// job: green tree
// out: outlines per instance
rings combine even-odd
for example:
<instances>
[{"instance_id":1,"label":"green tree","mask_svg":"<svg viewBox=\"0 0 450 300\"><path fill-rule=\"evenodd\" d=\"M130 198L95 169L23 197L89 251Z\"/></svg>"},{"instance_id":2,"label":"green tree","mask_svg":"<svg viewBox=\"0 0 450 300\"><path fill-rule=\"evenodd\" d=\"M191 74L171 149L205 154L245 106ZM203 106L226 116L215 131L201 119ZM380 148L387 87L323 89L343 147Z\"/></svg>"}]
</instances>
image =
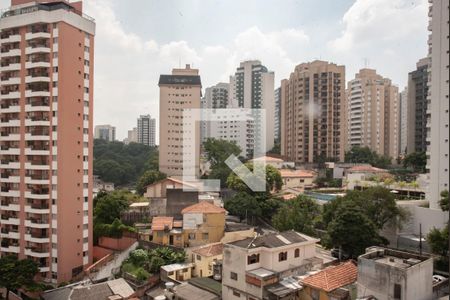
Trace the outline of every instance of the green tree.
<instances>
[{"instance_id":1,"label":"green tree","mask_svg":"<svg viewBox=\"0 0 450 300\"><path fill-rule=\"evenodd\" d=\"M277 230L282 231L293 230L304 233L308 235L314 235L314 222L316 218L320 215L320 210L319 206L315 201L308 197L303 195L301 195L296 198L285 203L272 218L273 225Z\"/></svg>"},{"instance_id":2,"label":"green tree","mask_svg":"<svg viewBox=\"0 0 450 300\"><path fill-rule=\"evenodd\" d=\"M426 152L416 152L409 154L405 157L403 161L403 165L405 168L409 168L417 172L425 172L426 166L427 161Z\"/></svg>"},{"instance_id":3,"label":"green tree","mask_svg":"<svg viewBox=\"0 0 450 300\"><path fill-rule=\"evenodd\" d=\"M350 163L365 163L370 164L376 167L385 168L391 165L391 158L386 156L380 156L374 151L367 147L362 147L356 146L351 148L348 152L345 153L345 162Z\"/></svg>"},{"instance_id":4,"label":"green tree","mask_svg":"<svg viewBox=\"0 0 450 300\"><path fill-rule=\"evenodd\" d=\"M378 234L375 224L370 220L361 208L355 205L345 205L340 207L336 213L336 218L328 225L327 232L329 239L330 246L336 247L340 247L344 252L348 253L351 257L355 258L364 253L366 248L370 246L381 244L381 239Z\"/></svg>"},{"instance_id":5,"label":"green tree","mask_svg":"<svg viewBox=\"0 0 450 300\"><path fill-rule=\"evenodd\" d=\"M147 186L154 183L167 177L166 174L160 172L155 170L148 170L140 177L136 186L136 191L139 195L143 195Z\"/></svg>"},{"instance_id":6,"label":"green tree","mask_svg":"<svg viewBox=\"0 0 450 300\"><path fill-rule=\"evenodd\" d=\"M115 219L119 219L122 212L126 210L129 206L131 198L126 194L131 194L130 192L117 190L110 193L103 193L97 197L96 196L94 211L94 223L111 224Z\"/></svg>"},{"instance_id":7,"label":"green tree","mask_svg":"<svg viewBox=\"0 0 450 300\"><path fill-rule=\"evenodd\" d=\"M266 165L265 170L265 180L266 190L265 194L269 194L273 191L279 191L283 185L282 180L280 172L274 167L270 165ZM228 187L234 190L244 192L251 194L255 194L235 172L233 172L228 176L227 183ZM254 168L252 163L246 163L244 166L249 169L251 173L250 176L255 176L263 181L264 174L258 174L258 171L254 172Z\"/></svg>"},{"instance_id":8,"label":"green tree","mask_svg":"<svg viewBox=\"0 0 450 300\"><path fill-rule=\"evenodd\" d=\"M249 194L241 192L232 197L230 200L225 201L225 208L230 214L235 216L239 216L241 220L247 217L258 217L262 215L260 204L255 197Z\"/></svg>"},{"instance_id":9,"label":"green tree","mask_svg":"<svg viewBox=\"0 0 450 300\"><path fill-rule=\"evenodd\" d=\"M441 192L441 200L439 202L440 206L443 211L449 211L449 194L448 190L445 190Z\"/></svg>"},{"instance_id":10,"label":"green tree","mask_svg":"<svg viewBox=\"0 0 450 300\"><path fill-rule=\"evenodd\" d=\"M137 266L145 264L145 262L149 259L147 251L143 249L137 249L135 250L130 252L129 259L133 264Z\"/></svg>"},{"instance_id":11,"label":"green tree","mask_svg":"<svg viewBox=\"0 0 450 300\"><path fill-rule=\"evenodd\" d=\"M6 299L8 299L10 291L14 291L20 288L27 288L32 286L35 284L34 279L39 270L37 263L30 259L19 260L16 256L12 255L8 255L0 258L0 287L4 287L6 290Z\"/></svg>"},{"instance_id":12,"label":"green tree","mask_svg":"<svg viewBox=\"0 0 450 300\"><path fill-rule=\"evenodd\" d=\"M220 139L209 138L204 142L203 146L205 150L206 156L211 165L210 167L211 171L208 177L210 179L220 179L222 188L226 185L227 179L231 172L230 168L226 165L225 161L227 160L230 155L234 155L238 157L241 153L241 149L236 143Z\"/></svg>"}]
</instances>

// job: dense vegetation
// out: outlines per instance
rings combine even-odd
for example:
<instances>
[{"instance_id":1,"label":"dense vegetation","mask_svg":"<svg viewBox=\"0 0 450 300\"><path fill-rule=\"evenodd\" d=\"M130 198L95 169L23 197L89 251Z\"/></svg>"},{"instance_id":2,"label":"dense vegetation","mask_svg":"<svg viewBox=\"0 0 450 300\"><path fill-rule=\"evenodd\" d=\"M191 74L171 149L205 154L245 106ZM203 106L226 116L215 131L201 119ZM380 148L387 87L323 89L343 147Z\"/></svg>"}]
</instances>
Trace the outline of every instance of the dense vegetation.
<instances>
[{"instance_id":1,"label":"dense vegetation","mask_svg":"<svg viewBox=\"0 0 450 300\"><path fill-rule=\"evenodd\" d=\"M28 289L33 288L36 284L34 281L34 276L38 273L39 269L37 263L30 259L19 260L15 255L8 255L0 258L0 287L6 288L6 299L9 299L9 291L16 291L20 288L24 288Z\"/></svg>"},{"instance_id":2,"label":"dense vegetation","mask_svg":"<svg viewBox=\"0 0 450 300\"><path fill-rule=\"evenodd\" d=\"M440 256L435 262L436 264L436 268L443 271L449 271L449 225L447 222L447 226L441 229L433 228L428 235L427 239L433 253ZM446 190L441 193L440 207L444 211L449 211L449 192Z\"/></svg>"},{"instance_id":3,"label":"dense vegetation","mask_svg":"<svg viewBox=\"0 0 450 300\"><path fill-rule=\"evenodd\" d=\"M138 249L131 252L129 257L122 265L122 271L129 273L136 277L136 279L140 281L144 281L148 279L151 275L159 273L161 266L168 265L176 263L183 263L186 258L186 252L176 252L170 248L164 247L154 249L150 250Z\"/></svg>"},{"instance_id":4,"label":"dense vegetation","mask_svg":"<svg viewBox=\"0 0 450 300\"><path fill-rule=\"evenodd\" d=\"M112 182L116 185L121 186L136 183L141 176L148 170L158 170L158 152L156 148L154 148L140 144L134 143L127 145L121 142L108 142L104 140L96 139L94 142L94 174L99 176L103 181Z\"/></svg>"},{"instance_id":5,"label":"dense vegetation","mask_svg":"<svg viewBox=\"0 0 450 300\"><path fill-rule=\"evenodd\" d=\"M143 200L142 198L126 190L117 190L109 193L105 192L100 192L94 200L94 242L97 242L99 237L103 236L121 238L124 231L134 232L135 229L122 223L120 219L121 213L128 209L129 205L134 202L138 202Z\"/></svg>"},{"instance_id":6,"label":"dense vegetation","mask_svg":"<svg viewBox=\"0 0 450 300\"><path fill-rule=\"evenodd\" d=\"M403 160L403 166L416 172L424 173L426 168L427 159L426 154L426 152L415 152L406 156Z\"/></svg>"},{"instance_id":7,"label":"dense vegetation","mask_svg":"<svg viewBox=\"0 0 450 300\"><path fill-rule=\"evenodd\" d=\"M376 152L367 147L361 147L355 146L349 151L345 153L345 163L366 163L379 168L386 168L390 166L392 160L390 157L377 154Z\"/></svg>"}]
</instances>

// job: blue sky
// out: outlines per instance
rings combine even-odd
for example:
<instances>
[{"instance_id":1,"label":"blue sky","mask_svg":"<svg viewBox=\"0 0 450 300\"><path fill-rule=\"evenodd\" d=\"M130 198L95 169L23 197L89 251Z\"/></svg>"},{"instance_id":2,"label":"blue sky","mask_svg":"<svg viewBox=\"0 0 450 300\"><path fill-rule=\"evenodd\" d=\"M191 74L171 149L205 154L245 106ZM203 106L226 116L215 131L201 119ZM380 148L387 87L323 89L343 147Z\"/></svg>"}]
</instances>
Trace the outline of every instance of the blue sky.
<instances>
[{"instance_id":1,"label":"blue sky","mask_svg":"<svg viewBox=\"0 0 450 300\"><path fill-rule=\"evenodd\" d=\"M227 81L241 60L258 59L276 74L276 85L292 71L297 64L317 59L325 60L346 66L346 81L352 79L357 71L366 65L377 70L380 74L392 79L402 90L407 83L407 73L415 68L415 63L427 54L427 43L428 5L427 0L175 0L85 0L85 12L96 19L97 26L95 68L95 124L110 124L116 126L119 138L124 138L128 129L136 125L136 119L139 114L150 114L158 118L159 112L159 91L157 83L160 74L170 73L171 68L190 63L199 68L204 88L220 81ZM1 8L7 7L10 1L0 0Z\"/></svg>"}]
</instances>

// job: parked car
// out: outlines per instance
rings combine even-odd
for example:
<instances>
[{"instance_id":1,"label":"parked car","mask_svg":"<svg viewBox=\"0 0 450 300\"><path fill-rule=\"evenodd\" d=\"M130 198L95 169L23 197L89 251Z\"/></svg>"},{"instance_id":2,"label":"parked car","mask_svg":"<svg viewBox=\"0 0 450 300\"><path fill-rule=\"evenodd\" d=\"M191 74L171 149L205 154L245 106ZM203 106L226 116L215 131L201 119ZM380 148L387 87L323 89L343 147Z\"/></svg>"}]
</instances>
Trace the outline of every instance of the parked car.
<instances>
[{"instance_id":1,"label":"parked car","mask_svg":"<svg viewBox=\"0 0 450 300\"><path fill-rule=\"evenodd\" d=\"M335 248L331 250L331 255L336 258L341 258L341 260L346 260L350 259L350 255L344 251L342 249L341 253L339 248ZM341 255L339 255L340 253Z\"/></svg>"}]
</instances>

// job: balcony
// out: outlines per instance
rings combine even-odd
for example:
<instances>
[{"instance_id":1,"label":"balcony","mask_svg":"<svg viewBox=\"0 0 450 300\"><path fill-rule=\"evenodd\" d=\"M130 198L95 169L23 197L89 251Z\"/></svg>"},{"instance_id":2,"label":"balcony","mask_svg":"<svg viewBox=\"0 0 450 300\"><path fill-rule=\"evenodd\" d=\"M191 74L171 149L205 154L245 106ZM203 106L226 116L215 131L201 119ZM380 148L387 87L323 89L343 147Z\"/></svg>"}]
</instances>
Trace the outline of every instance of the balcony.
<instances>
[{"instance_id":1,"label":"balcony","mask_svg":"<svg viewBox=\"0 0 450 300\"><path fill-rule=\"evenodd\" d=\"M0 42L2 44L13 43L22 41L21 40L21 35L19 34L13 34L9 35L5 35L1 37Z\"/></svg>"},{"instance_id":2,"label":"balcony","mask_svg":"<svg viewBox=\"0 0 450 300\"><path fill-rule=\"evenodd\" d=\"M20 169L20 162L16 161L1 160L0 165L0 169Z\"/></svg>"},{"instance_id":3,"label":"balcony","mask_svg":"<svg viewBox=\"0 0 450 300\"><path fill-rule=\"evenodd\" d=\"M25 105L25 112L48 112L50 111L50 107L48 103L46 103L46 104L42 102L43 103L32 105L29 104Z\"/></svg>"},{"instance_id":4,"label":"balcony","mask_svg":"<svg viewBox=\"0 0 450 300\"><path fill-rule=\"evenodd\" d=\"M42 248L32 247L28 247L30 248L25 248L25 255L37 258L46 258L50 257L50 253L48 249Z\"/></svg>"},{"instance_id":5,"label":"balcony","mask_svg":"<svg viewBox=\"0 0 450 300\"><path fill-rule=\"evenodd\" d=\"M20 176L16 176L10 175L11 176L6 175L2 175L1 178L1 182L4 183L20 183Z\"/></svg>"},{"instance_id":6,"label":"balcony","mask_svg":"<svg viewBox=\"0 0 450 300\"><path fill-rule=\"evenodd\" d=\"M25 155L31 155L42 156L46 156L50 155L50 151L48 147L34 147L32 148L25 148Z\"/></svg>"},{"instance_id":7,"label":"balcony","mask_svg":"<svg viewBox=\"0 0 450 300\"><path fill-rule=\"evenodd\" d=\"M1 203L0 208L0 210L5 211L12 211L19 212L20 210L20 206L19 204L9 203Z\"/></svg>"},{"instance_id":8,"label":"balcony","mask_svg":"<svg viewBox=\"0 0 450 300\"><path fill-rule=\"evenodd\" d=\"M34 176L25 177L25 183L28 184L41 185L45 185L49 184L49 179L51 178L47 175L43 175L41 176L32 175Z\"/></svg>"},{"instance_id":9,"label":"balcony","mask_svg":"<svg viewBox=\"0 0 450 300\"><path fill-rule=\"evenodd\" d=\"M50 61L47 57L46 59L34 59L30 61L26 62L25 67L27 68L25 69L42 68L49 68L50 66Z\"/></svg>"},{"instance_id":10,"label":"balcony","mask_svg":"<svg viewBox=\"0 0 450 300\"><path fill-rule=\"evenodd\" d=\"M8 230L6 228L2 228L2 229L0 233L0 238L11 239L16 239L16 240L20 239L20 233L16 231Z\"/></svg>"},{"instance_id":11,"label":"balcony","mask_svg":"<svg viewBox=\"0 0 450 300\"><path fill-rule=\"evenodd\" d=\"M0 58L12 57L21 56L21 49L19 48L17 49L11 49L3 51L1 51L0 56Z\"/></svg>"},{"instance_id":12,"label":"balcony","mask_svg":"<svg viewBox=\"0 0 450 300\"><path fill-rule=\"evenodd\" d=\"M25 211L26 213L41 214L49 214L50 212L49 208L50 209L49 205L43 204L33 204L25 206Z\"/></svg>"},{"instance_id":13,"label":"balcony","mask_svg":"<svg viewBox=\"0 0 450 300\"><path fill-rule=\"evenodd\" d=\"M49 199L50 196L49 191L48 189L36 189L34 190L25 192L25 198L29 199L44 200Z\"/></svg>"},{"instance_id":14,"label":"balcony","mask_svg":"<svg viewBox=\"0 0 450 300\"><path fill-rule=\"evenodd\" d=\"M25 165L25 169L28 170L48 170L50 169L50 165L48 161L40 160L42 161L38 161L26 162Z\"/></svg>"},{"instance_id":15,"label":"balcony","mask_svg":"<svg viewBox=\"0 0 450 300\"><path fill-rule=\"evenodd\" d=\"M19 254L20 252L20 248L18 245L16 246L11 245L7 246L3 246L3 244L0 248L0 252L9 253L15 253Z\"/></svg>"},{"instance_id":16,"label":"balcony","mask_svg":"<svg viewBox=\"0 0 450 300\"><path fill-rule=\"evenodd\" d=\"M44 243L48 243L50 242L50 238L48 236L37 234L25 234L25 241L41 244Z\"/></svg>"},{"instance_id":17,"label":"balcony","mask_svg":"<svg viewBox=\"0 0 450 300\"><path fill-rule=\"evenodd\" d=\"M31 117L33 118L26 119L25 122L25 126L50 126L50 121L48 117Z\"/></svg>"},{"instance_id":18,"label":"balcony","mask_svg":"<svg viewBox=\"0 0 450 300\"><path fill-rule=\"evenodd\" d=\"M11 77L3 76L2 77L0 82L2 86L11 85L17 85L21 83L21 78L19 77L15 77L9 76Z\"/></svg>"},{"instance_id":19,"label":"balcony","mask_svg":"<svg viewBox=\"0 0 450 300\"><path fill-rule=\"evenodd\" d=\"M49 229L50 227L49 221L44 219L29 219L25 221L25 226L30 228L43 229Z\"/></svg>"},{"instance_id":20,"label":"balcony","mask_svg":"<svg viewBox=\"0 0 450 300\"><path fill-rule=\"evenodd\" d=\"M48 73L42 73L40 74L35 74L28 76L25 77L25 83L43 82L50 82L50 78Z\"/></svg>"},{"instance_id":21,"label":"balcony","mask_svg":"<svg viewBox=\"0 0 450 300\"><path fill-rule=\"evenodd\" d=\"M37 44L26 48L25 50L25 54L30 55L28 54L41 53L50 53L51 51L51 50L48 44Z\"/></svg>"},{"instance_id":22,"label":"balcony","mask_svg":"<svg viewBox=\"0 0 450 300\"><path fill-rule=\"evenodd\" d=\"M18 91L13 91L7 92L9 91L5 91L1 93L0 98L0 99L4 100L9 99L19 99L20 97L20 92ZM2 72L1 69L0 72Z\"/></svg>"},{"instance_id":23,"label":"balcony","mask_svg":"<svg viewBox=\"0 0 450 300\"><path fill-rule=\"evenodd\" d=\"M0 149L0 155L20 155L20 148L15 148L4 146L3 145ZM3 123L0 123L1 126L4 126Z\"/></svg>"},{"instance_id":24,"label":"balcony","mask_svg":"<svg viewBox=\"0 0 450 300\"><path fill-rule=\"evenodd\" d=\"M49 141L50 139L50 132L47 128L47 130L34 129L36 130L31 130L30 132L25 134L25 141Z\"/></svg>"},{"instance_id":25,"label":"balcony","mask_svg":"<svg viewBox=\"0 0 450 300\"><path fill-rule=\"evenodd\" d=\"M0 221L2 225L14 225L19 226L20 224L20 219L19 219L15 217L11 217L3 215L2 216Z\"/></svg>"},{"instance_id":26,"label":"balcony","mask_svg":"<svg viewBox=\"0 0 450 300\"><path fill-rule=\"evenodd\" d=\"M48 90L26 90L25 93L25 97L29 98L30 97L50 97L50 91Z\"/></svg>"},{"instance_id":27,"label":"balcony","mask_svg":"<svg viewBox=\"0 0 450 300\"><path fill-rule=\"evenodd\" d=\"M37 38L44 39L50 39L51 35L47 30L42 30L44 31L39 31L26 33L25 38L26 40L39 39Z\"/></svg>"},{"instance_id":28,"label":"balcony","mask_svg":"<svg viewBox=\"0 0 450 300\"><path fill-rule=\"evenodd\" d=\"M2 132L0 136L0 141L19 141L20 139L20 134L16 134L12 133Z\"/></svg>"}]
</instances>

